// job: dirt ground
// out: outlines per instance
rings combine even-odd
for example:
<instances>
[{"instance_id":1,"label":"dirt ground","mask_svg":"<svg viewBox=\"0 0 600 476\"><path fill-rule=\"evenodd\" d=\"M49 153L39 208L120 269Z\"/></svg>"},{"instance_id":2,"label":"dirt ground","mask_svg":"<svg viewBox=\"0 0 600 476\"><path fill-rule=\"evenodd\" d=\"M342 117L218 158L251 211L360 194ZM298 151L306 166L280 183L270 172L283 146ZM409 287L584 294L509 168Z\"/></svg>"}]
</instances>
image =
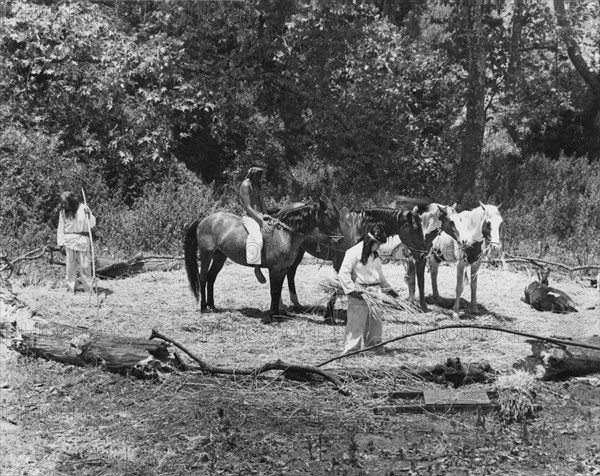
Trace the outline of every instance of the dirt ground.
<instances>
[{"instance_id":1,"label":"dirt ground","mask_svg":"<svg viewBox=\"0 0 600 476\"><path fill-rule=\"evenodd\" d=\"M1 452L0 471L2 475L45 475L298 474L540 474L600 474L600 387L596 378L536 384L536 402L543 407L536 417L523 423L505 424L495 415L460 413L412 415L376 415L373 409L387 400L371 396L376 389L422 389L433 384L401 379L349 383L354 395L347 397L336 393L329 384L296 383L277 379L275 372L259 379L200 376L196 374L169 375L161 382L141 381L91 368L79 368L22 356L7 348L8 338L0 344ZM286 362L313 365L340 354L345 327L325 324L321 314L326 299L318 284L335 273L329 265L301 265L296 278L299 298L308 309L276 324L264 322L270 302L268 287L257 283L250 268L226 264L215 285L215 299L219 312L201 315L188 289L185 271L147 273L126 279L100 282L100 310L86 294L67 295L62 283L62 269L33 269L26 275L11 278L14 293L34 311L51 321L94 329L109 334L148 337L152 327L183 344L206 360L224 367L254 367L279 358ZM581 312L563 315L537 312L520 300L529 278L523 270L486 268L480 272L478 298L481 314L453 320L450 311L430 304L430 312L384 324L384 339L450 323L490 324L544 336L580 337L600 334L600 293L585 282L552 275L554 285L571 295ZM403 365L437 364L457 355L464 362L486 360L501 374L511 373L513 364L530 353L530 346L520 337L495 331L446 330L389 344L386 356L365 354L332 363L328 367L393 368ZM391 283L403 294L407 294L402 265L387 264L384 268ZM440 292L449 299L454 293L454 267L440 267Z\"/></svg>"}]
</instances>

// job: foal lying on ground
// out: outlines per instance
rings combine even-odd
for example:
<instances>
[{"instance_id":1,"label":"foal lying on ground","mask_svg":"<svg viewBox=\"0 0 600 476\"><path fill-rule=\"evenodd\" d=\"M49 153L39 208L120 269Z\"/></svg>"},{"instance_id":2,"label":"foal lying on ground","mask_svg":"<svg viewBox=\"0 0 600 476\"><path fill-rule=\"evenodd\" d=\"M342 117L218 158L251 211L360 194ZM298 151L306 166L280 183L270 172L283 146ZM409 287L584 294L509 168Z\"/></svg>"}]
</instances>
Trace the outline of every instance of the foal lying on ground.
<instances>
[{"instance_id":1,"label":"foal lying on ground","mask_svg":"<svg viewBox=\"0 0 600 476\"><path fill-rule=\"evenodd\" d=\"M536 271L538 280L533 280L525 289L525 295L524 302L528 303L535 309L539 311L549 311L559 313L578 312L572 299L565 293L557 289L548 286L548 278L550 271L549 266L544 266Z\"/></svg>"}]
</instances>

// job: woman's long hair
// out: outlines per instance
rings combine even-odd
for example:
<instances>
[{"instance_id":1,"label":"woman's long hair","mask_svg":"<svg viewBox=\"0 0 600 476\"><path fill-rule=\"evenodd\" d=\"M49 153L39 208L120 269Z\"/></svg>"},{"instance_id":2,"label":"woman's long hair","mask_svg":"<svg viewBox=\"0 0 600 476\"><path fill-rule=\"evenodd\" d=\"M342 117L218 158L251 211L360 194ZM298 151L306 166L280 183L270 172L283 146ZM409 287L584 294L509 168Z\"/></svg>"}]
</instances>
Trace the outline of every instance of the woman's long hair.
<instances>
[{"instance_id":1,"label":"woman's long hair","mask_svg":"<svg viewBox=\"0 0 600 476\"><path fill-rule=\"evenodd\" d=\"M260 187L260 180L264 173L264 169L260 167L251 167L248 172L246 177L251 183L254 186Z\"/></svg>"},{"instance_id":2,"label":"woman's long hair","mask_svg":"<svg viewBox=\"0 0 600 476\"><path fill-rule=\"evenodd\" d=\"M387 236L384 227L381 225L375 225L368 234L364 236L363 241L363 245L360 262L364 265L366 265L370 256L373 255L375 260L378 256L378 252L372 252L372 247L374 243L378 243L383 244L387 241Z\"/></svg>"},{"instance_id":3,"label":"woman's long hair","mask_svg":"<svg viewBox=\"0 0 600 476\"><path fill-rule=\"evenodd\" d=\"M61 194L61 208L64 212L64 213L67 218L74 219L76 215L77 211L79 207L79 202L75 196L72 191L66 191Z\"/></svg>"}]
</instances>

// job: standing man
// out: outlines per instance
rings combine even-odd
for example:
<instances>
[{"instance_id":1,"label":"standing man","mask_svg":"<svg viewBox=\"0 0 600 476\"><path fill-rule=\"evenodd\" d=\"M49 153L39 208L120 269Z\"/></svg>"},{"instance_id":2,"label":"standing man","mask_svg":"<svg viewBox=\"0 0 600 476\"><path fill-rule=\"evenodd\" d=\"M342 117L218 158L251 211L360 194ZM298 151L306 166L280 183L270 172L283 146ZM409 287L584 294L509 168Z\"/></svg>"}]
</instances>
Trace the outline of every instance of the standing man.
<instances>
[{"instance_id":1,"label":"standing man","mask_svg":"<svg viewBox=\"0 0 600 476\"><path fill-rule=\"evenodd\" d=\"M245 213L242 219L243 224L248 233L246 245L246 260L249 265L254 265L256 278L262 284L267 282L261 271L261 254L263 246L263 237L262 233L269 234L272 228L270 222L272 218L268 215L262 194L261 185L264 170L259 167L251 167L245 179L242 183L239 190L240 196Z\"/></svg>"},{"instance_id":2,"label":"standing man","mask_svg":"<svg viewBox=\"0 0 600 476\"><path fill-rule=\"evenodd\" d=\"M57 243L66 258L66 278L67 288L69 292L75 293L77 285L76 274L78 264L80 268L80 278L84 291L89 292L92 288L93 282L91 260L91 247L89 235L89 230L95 226L96 219L87 206L79 202L72 192L66 191L61 194L60 203L59 222L57 232Z\"/></svg>"}]
</instances>

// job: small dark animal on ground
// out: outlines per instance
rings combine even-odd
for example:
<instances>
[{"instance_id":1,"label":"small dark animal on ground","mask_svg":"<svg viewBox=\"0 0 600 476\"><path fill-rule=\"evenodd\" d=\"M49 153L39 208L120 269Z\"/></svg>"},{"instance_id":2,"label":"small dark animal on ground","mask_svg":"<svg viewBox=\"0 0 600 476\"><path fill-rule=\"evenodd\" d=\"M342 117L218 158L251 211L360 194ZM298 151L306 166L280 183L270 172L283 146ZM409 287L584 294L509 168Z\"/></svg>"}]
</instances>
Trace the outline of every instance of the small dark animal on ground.
<instances>
[{"instance_id":1,"label":"small dark animal on ground","mask_svg":"<svg viewBox=\"0 0 600 476\"><path fill-rule=\"evenodd\" d=\"M565 293L548 285L548 278L550 271L548 265L537 270L538 280L532 281L525 289L525 296L524 301L529 304L538 311L548 311L560 313L574 312L578 312L572 299Z\"/></svg>"}]
</instances>

